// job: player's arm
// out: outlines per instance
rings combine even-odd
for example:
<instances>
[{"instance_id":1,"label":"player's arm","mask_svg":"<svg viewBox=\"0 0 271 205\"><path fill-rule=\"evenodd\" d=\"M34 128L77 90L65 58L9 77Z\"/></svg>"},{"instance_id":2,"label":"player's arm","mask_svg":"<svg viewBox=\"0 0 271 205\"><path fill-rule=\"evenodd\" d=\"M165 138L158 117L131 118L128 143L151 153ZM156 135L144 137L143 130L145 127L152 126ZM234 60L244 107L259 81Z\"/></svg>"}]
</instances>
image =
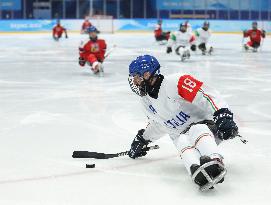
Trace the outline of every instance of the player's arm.
<instances>
[{"instance_id":1,"label":"player's arm","mask_svg":"<svg viewBox=\"0 0 271 205\"><path fill-rule=\"evenodd\" d=\"M244 30L243 33L243 37L245 38L250 36L250 32L251 30L246 31L248 30Z\"/></svg>"},{"instance_id":2,"label":"player's arm","mask_svg":"<svg viewBox=\"0 0 271 205\"><path fill-rule=\"evenodd\" d=\"M168 40L166 53L171 53L172 51L172 47L174 43L175 45L176 40L176 36L173 32L170 36L170 38Z\"/></svg>"},{"instance_id":3,"label":"player's arm","mask_svg":"<svg viewBox=\"0 0 271 205\"><path fill-rule=\"evenodd\" d=\"M56 31L56 30L55 26L52 30L52 36L54 39Z\"/></svg>"},{"instance_id":4,"label":"player's arm","mask_svg":"<svg viewBox=\"0 0 271 205\"><path fill-rule=\"evenodd\" d=\"M78 62L80 66L85 66L86 62L85 58L84 60L85 52L85 42L83 41L81 41L79 47L79 55Z\"/></svg>"},{"instance_id":5,"label":"player's arm","mask_svg":"<svg viewBox=\"0 0 271 205\"><path fill-rule=\"evenodd\" d=\"M218 131L217 132L219 139L226 140L230 138L234 138L238 132L238 128L236 124L233 119L233 113L229 109L227 104L217 91L207 86L200 81L189 75L181 76L178 82L178 94L185 100L193 104L207 116L212 115Z\"/></svg>"},{"instance_id":6,"label":"player's arm","mask_svg":"<svg viewBox=\"0 0 271 205\"><path fill-rule=\"evenodd\" d=\"M140 157L144 156L148 153L144 150L148 145L148 144L155 141L159 139L165 134L163 130L161 130L161 126L159 126L156 122L152 121L147 125L146 129L143 129L139 130L131 145L131 147L129 153L129 157L134 159Z\"/></svg>"},{"instance_id":7,"label":"player's arm","mask_svg":"<svg viewBox=\"0 0 271 205\"><path fill-rule=\"evenodd\" d=\"M68 38L67 29L63 27L63 30L65 34L65 38Z\"/></svg>"}]
</instances>

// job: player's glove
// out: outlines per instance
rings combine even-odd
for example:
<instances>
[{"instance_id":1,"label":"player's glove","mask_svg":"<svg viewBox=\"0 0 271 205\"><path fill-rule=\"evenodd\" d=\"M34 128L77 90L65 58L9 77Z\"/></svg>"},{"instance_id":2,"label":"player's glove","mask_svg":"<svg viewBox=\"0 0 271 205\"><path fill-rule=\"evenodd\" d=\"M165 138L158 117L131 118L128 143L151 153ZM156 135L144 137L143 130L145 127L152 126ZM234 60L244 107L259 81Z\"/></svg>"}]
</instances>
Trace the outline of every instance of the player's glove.
<instances>
[{"instance_id":1,"label":"player's glove","mask_svg":"<svg viewBox=\"0 0 271 205\"><path fill-rule=\"evenodd\" d=\"M218 110L213 114L215 124L217 128L217 132L218 138L223 139L221 140L226 140L234 138L238 133L238 128L236 124L233 120L233 113L229 110L226 108L222 108Z\"/></svg>"},{"instance_id":2,"label":"player's glove","mask_svg":"<svg viewBox=\"0 0 271 205\"><path fill-rule=\"evenodd\" d=\"M145 130L146 129L143 129L139 130L131 145L131 147L129 153L129 157L134 159L140 157L144 156L148 153L146 152L148 151L144 150L151 141L147 140L146 141L143 137L143 134Z\"/></svg>"},{"instance_id":3,"label":"player's glove","mask_svg":"<svg viewBox=\"0 0 271 205\"><path fill-rule=\"evenodd\" d=\"M193 51L196 51L196 45L192 44L194 45L191 45L190 49Z\"/></svg>"},{"instance_id":4,"label":"player's glove","mask_svg":"<svg viewBox=\"0 0 271 205\"><path fill-rule=\"evenodd\" d=\"M171 47L167 47L166 53L171 53L172 52L172 48Z\"/></svg>"},{"instance_id":5,"label":"player's glove","mask_svg":"<svg viewBox=\"0 0 271 205\"><path fill-rule=\"evenodd\" d=\"M262 37L265 37L266 35L266 31L264 30L262 30Z\"/></svg>"},{"instance_id":6,"label":"player's glove","mask_svg":"<svg viewBox=\"0 0 271 205\"><path fill-rule=\"evenodd\" d=\"M82 57L79 57L79 61L78 62L80 66L84 66L86 62Z\"/></svg>"},{"instance_id":7,"label":"player's glove","mask_svg":"<svg viewBox=\"0 0 271 205\"><path fill-rule=\"evenodd\" d=\"M66 40L68 37L67 33L65 36Z\"/></svg>"}]
</instances>

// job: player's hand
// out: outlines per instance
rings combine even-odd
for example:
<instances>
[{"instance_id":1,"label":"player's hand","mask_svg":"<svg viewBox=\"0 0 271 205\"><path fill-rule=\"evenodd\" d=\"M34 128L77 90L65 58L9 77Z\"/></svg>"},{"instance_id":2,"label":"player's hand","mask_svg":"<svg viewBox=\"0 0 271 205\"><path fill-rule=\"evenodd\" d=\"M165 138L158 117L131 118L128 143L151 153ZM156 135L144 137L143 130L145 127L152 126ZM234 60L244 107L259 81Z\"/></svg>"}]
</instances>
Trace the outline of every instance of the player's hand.
<instances>
[{"instance_id":1,"label":"player's hand","mask_svg":"<svg viewBox=\"0 0 271 205\"><path fill-rule=\"evenodd\" d=\"M80 66L84 66L86 62L82 57L79 57L79 61L78 62Z\"/></svg>"},{"instance_id":2,"label":"player's hand","mask_svg":"<svg viewBox=\"0 0 271 205\"><path fill-rule=\"evenodd\" d=\"M143 137L143 134L145 130L144 129L140 129L142 130L139 130L131 145L131 147L129 153L129 157L134 159L140 157L145 156L147 153L148 152L144 150L151 141L147 140L146 141Z\"/></svg>"},{"instance_id":3,"label":"player's hand","mask_svg":"<svg viewBox=\"0 0 271 205\"><path fill-rule=\"evenodd\" d=\"M68 37L68 35L65 35L66 40Z\"/></svg>"},{"instance_id":4,"label":"player's hand","mask_svg":"<svg viewBox=\"0 0 271 205\"><path fill-rule=\"evenodd\" d=\"M217 129L217 134L220 139L225 140L231 139L235 137L238 133L238 128L236 124L233 120L233 113L229 110L226 108L221 108L214 113L214 119Z\"/></svg>"},{"instance_id":5,"label":"player's hand","mask_svg":"<svg viewBox=\"0 0 271 205\"><path fill-rule=\"evenodd\" d=\"M262 37L265 37L266 35L266 31L264 30L262 30Z\"/></svg>"},{"instance_id":6,"label":"player's hand","mask_svg":"<svg viewBox=\"0 0 271 205\"><path fill-rule=\"evenodd\" d=\"M196 45L194 44L193 45L192 44L190 48L192 51L196 51Z\"/></svg>"},{"instance_id":7,"label":"player's hand","mask_svg":"<svg viewBox=\"0 0 271 205\"><path fill-rule=\"evenodd\" d=\"M166 53L171 53L172 52L172 48L171 47L167 47Z\"/></svg>"}]
</instances>

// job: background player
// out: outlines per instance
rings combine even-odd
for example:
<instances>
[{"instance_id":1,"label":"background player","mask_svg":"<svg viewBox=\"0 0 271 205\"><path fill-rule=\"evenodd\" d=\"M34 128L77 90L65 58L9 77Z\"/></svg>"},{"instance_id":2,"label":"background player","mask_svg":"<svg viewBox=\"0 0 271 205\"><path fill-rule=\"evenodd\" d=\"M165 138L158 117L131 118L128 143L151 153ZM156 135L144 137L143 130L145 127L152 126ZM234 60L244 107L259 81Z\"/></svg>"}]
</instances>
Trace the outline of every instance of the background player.
<instances>
[{"instance_id":1,"label":"background player","mask_svg":"<svg viewBox=\"0 0 271 205\"><path fill-rule=\"evenodd\" d=\"M266 32L263 30L258 29L258 27L257 22L253 22L252 25L252 29L251 29L247 31L246 30L243 32L243 36L244 38L248 38L251 40L244 44L244 46L245 50L249 50L250 48L254 51L252 52L257 52L257 49L260 47L261 43L261 39L266 37Z\"/></svg>"},{"instance_id":2,"label":"background player","mask_svg":"<svg viewBox=\"0 0 271 205\"><path fill-rule=\"evenodd\" d=\"M170 32L163 32L162 27L162 21L160 18L160 21L159 19L155 28L154 33L156 41L160 42L162 41L166 41L168 40L170 36Z\"/></svg>"},{"instance_id":3,"label":"background player","mask_svg":"<svg viewBox=\"0 0 271 205\"><path fill-rule=\"evenodd\" d=\"M202 27L197 29L195 32L197 44L199 49L201 50L203 55L205 55L207 51L210 55L213 51L213 47L212 46L208 46L207 48L207 44L211 36L211 32L209 28L210 26L209 22L205 21Z\"/></svg>"},{"instance_id":4,"label":"background player","mask_svg":"<svg viewBox=\"0 0 271 205\"><path fill-rule=\"evenodd\" d=\"M238 132L238 128L233 119L233 114L228 108L228 106L215 90L211 89L202 82L189 75L176 74L168 76L163 76L160 72L160 65L156 58L148 55L144 55L136 58L129 66L129 81L132 91L141 96L141 102L147 115L149 122L145 130L143 129L139 130L131 145L129 156L133 159L144 156L148 153L144 149L150 143L159 139L165 134L169 135L180 154L184 164L189 174L192 175L194 182L200 186L202 190L212 188L214 184L223 182L226 171L222 161L223 158L217 146L217 143L235 137ZM211 180L202 173L206 171Z\"/></svg>"},{"instance_id":5,"label":"background player","mask_svg":"<svg viewBox=\"0 0 271 205\"><path fill-rule=\"evenodd\" d=\"M102 64L105 58L106 46L107 48L105 40L101 39L98 39L96 27L92 26L88 28L89 38L86 42L82 41L79 48L79 56L80 54L79 61L79 65L84 67L87 62L91 67L91 69L95 74L99 73L103 73L103 66Z\"/></svg>"},{"instance_id":6,"label":"background player","mask_svg":"<svg viewBox=\"0 0 271 205\"><path fill-rule=\"evenodd\" d=\"M88 28L92 26L91 21L90 23L89 18L90 17L86 16L84 21L81 27L81 34L87 34L88 32Z\"/></svg>"},{"instance_id":7,"label":"background player","mask_svg":"<svg viewBox=\"0 0 271 205\"><path fill-rule=\"evenodd\" d=\"M61 25L60 20L57 20L57 24L58 25L54 26L52 33L53 39L57 41L62 37L63 31L65 34L65 38L68 38L67 32L66 28L65 28L62 26Z\"/></svg>"},{"instance_id":8,"label":"background player","mask_svg":"<svg viewBox=\"0 0 271 205\"><path fill-rule=\"evenodd\" d=\"M172 51L172 49L173 45L176 53L176 54L181 56L181 60L183 61L188 58L190 58L190 47L191 45L191 49L194 51L196 50L196 46L194 44L195 39L194 35L190 32L187 32L187 25L183 23L184 24L180 24L180 28L179 31L173 32L170 36L167 47L167 53L171 53Z\"/></svg>"}]
</instances>

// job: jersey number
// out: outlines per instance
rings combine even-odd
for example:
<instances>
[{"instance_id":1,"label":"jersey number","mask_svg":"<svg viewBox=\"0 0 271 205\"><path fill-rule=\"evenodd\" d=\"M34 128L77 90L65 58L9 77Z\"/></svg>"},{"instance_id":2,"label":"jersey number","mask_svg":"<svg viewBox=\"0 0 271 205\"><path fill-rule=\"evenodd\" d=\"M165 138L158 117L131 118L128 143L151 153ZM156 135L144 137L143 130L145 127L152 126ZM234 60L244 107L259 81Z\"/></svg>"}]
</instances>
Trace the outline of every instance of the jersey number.
<instances>
[{"instance_id":1,"label":"jersey number","mask_svg":"<svg viewBox=\"0 0 271 205\"><path fill-rule=\"evenodd\" d=\"M198 91L202 85L203 83L201 82L189 75L183 75L185 76L181 76L178 82L178 93L181 97L190 102L194 102L193 101Z\"/></svg>"}]
</instances>

